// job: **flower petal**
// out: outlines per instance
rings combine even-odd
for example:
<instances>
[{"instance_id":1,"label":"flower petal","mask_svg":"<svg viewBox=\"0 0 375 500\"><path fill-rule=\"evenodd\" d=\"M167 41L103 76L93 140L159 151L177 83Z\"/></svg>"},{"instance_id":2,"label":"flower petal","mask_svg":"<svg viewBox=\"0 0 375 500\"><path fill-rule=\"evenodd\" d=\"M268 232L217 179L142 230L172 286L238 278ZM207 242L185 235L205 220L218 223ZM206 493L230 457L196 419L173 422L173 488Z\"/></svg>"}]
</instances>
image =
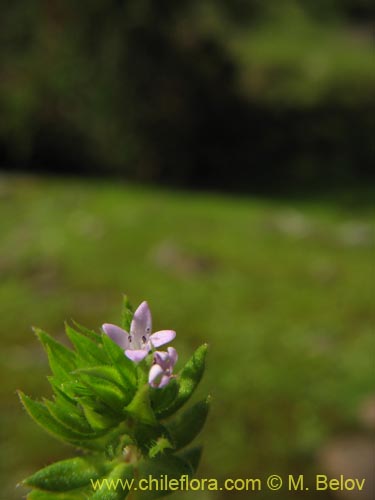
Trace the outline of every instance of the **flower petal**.
<instances>
[{"instance_id":1,"label":"flower petal","mask_svg":"<svg viewBox=\"0 0 375 500\"><path fill-rule=\"evenodd\" d=\"M163 375L158 386L158 388L162 388L166 386L169 382L170 380L170 376L166 375Z\"/></svg>"},{"instance_id":2,"label":"flower petal","mask_svg":"<svg viewBox=\"0 0 375 500\"><path fill-rule=\"evenodd\" d=\"M148 350L144 349L139 350L127 349L125 351L125 355L131 360L135 362L139 362L143 360L147 355L148 354Z\"/></svg>"},{"instance_id":3,"label":"flower petal","mask_svg":"<svg viewBox=\"0 0 375 500\"><path fill-rule=\"evenodd\" d=\"M155 364L151 366L149 373L149 378L148 380L150 385L155 386L157 385L156 380L158 378L164 373L163 369L157 364Z\"/></svg>"},{"instance_id":4,"label":"flower petal","mask_svg":"<svg viewBox=\"0 0 375 500\"><path fill-rule=\"evenodd\" d=\"M155 348L157 348L160 346L170 342L175 338L176 334L176 332L172 330L163 330L154 333L150 336L150 340Z\"/></svg>"},{"instance_id":5,"label":"flower petal","mask_svg":"<svg viewBox=\"0 0 375 500\"><path fill-rule=\"evenodd\" d=\"M142 339L143 336L147 336L151 333L152 323L152 319L150 310L147 301L143 301L136 310L133 316L131 324L130 333L135 336L137 340Z\"/></svg>"},{"instance_id":6,"label":"flower petal","mask_svg":"<svg viewBox=\"0 0 375 500\"><path fill-rule=\"evenodd\" d=\"M171 347L168 347L167 351L168 351L170 363L170 366L173 368L176 363L178 359L178 354L175 348Z\"/></svg>"},{"instance_id":7,"label":"flower petal","mask_svg":"<svg viewBox=\"0 0 375 500\"><path fill-rule=\"evenodd\" d=\"M169 359L169 355L167 352L161 351L156 351L154 354L154 361L164 369L162 370L167 370L170 364Z\"/></svg>"},{"instance_id":8,"label":"flower petal","mask_svg":"<svg viewBox=\"0 0 375 500\"><path fill-rule=\"evenodd\" d=\"M155 361L156 363L160 364L164 363L168 361L169 357L168 353L164 351L155 351L154 355Z\"/></svg>"},{"instance_id":9,"label":"flower petal","mask_svg":"<svg viewBox=\"0 0 375 500\"><path fill-rule=\"evenodd\" d=\"M103 324L102 327L103 331L118 345L123 349L127 349L129 346L128 337L128 333L124 330L117 326L112 324Z\"/></svg>"}]
</instances>

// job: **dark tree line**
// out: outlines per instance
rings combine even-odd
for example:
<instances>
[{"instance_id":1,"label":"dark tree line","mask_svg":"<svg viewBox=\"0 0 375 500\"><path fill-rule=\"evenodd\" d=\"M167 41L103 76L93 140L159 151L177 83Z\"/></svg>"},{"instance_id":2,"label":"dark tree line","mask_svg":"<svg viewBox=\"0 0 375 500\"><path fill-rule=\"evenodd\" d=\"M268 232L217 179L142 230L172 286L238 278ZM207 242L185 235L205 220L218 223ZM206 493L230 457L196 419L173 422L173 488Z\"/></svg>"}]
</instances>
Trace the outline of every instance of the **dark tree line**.
<instances>
[{"instance_id":1,"label":"dark tree line","mask_svg":"<svg viewBox=\"0 0 375 500\"><path fill-rule=\"evenodd\" d=\"M97 175L110 173L136 180L192 187L243 190L266 189L273 186L291 187L345 183L371 179L371 145L373 96L368 82L339 81L320 96L312 106L291 98L287 104L265 99L246 94L240 84L244 71L242 62L231 50L231 36L238 29L250 32L280 15L280 1L230 0L200 2L196 0L83 0L77 3L70 0L4 1L0 23L2 77L0 83L0 154L1 168ZM365 30L372 13L371 2L366 0L314 0L302 2L290 0L313 22L328 27L340 24ZM270 62L267 85L278 86L286 77L299 78L296 68L273 67ZM254 67L253 79L259 78Z\"/></svg>"}]
</instances>

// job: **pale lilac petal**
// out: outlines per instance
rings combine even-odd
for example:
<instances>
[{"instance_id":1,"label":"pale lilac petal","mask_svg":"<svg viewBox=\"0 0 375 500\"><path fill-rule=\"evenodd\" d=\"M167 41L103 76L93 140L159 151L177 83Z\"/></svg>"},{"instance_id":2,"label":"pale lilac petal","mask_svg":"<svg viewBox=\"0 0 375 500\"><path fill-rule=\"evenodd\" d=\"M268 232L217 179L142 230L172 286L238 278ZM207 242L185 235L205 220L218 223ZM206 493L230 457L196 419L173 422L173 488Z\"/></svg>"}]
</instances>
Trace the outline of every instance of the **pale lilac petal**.
<instances>
[{"instance_id":1,"label":"pale lilac petal","mask_svg":"<svg viewBox=\"0 0 375 500\"><path fill-rule=\"evenodd\" d=\"M170 380L170 376L166 375L163 375L161 379L159 385L158 383L158 388L162 388L168 384Z\"/></svg>"},{"instance_id":2,"label":"pale lilac petal","mask_svg":"<svg viewBox=\"0 0 375 500\"><path fill-rule=\"evenodd\" d=\"M148 354L148 350L144 349L138 350L126 349L125 351L125 355L131 360L135 362L139 362L143 360L147 355Z\"/></svg>"},{"instance_id":3,"label":"pale lilac petal","mask_svg":"<svg viewBox=\"0 0 375 500\"><path fill-rule=\"evenodd\" d=\"M162 375L164 374L163 369L157 364L155 364L151 366L149 373L149 384L154 386L155 384L156 379Z\"/></svg>"},{"instance_id":4,"label":"pale lilac petal","mask_svg":"<svg viewBox=\"0 0 375 500\"><path fill-rule=\"evenodd\" d=\"M168 351L170 363L171 367L173 367L176 363L178 359L178 354L175 348L171 347L168 347L167 351Z\"/></svg>"},{"instance_id":5,"label":"pale lilac petal","mask_svg":"<svg viewBox=\"0 0 375 500\"><path fill-rule=\"evenodd\" d=\"M163 369L164 370L166 370L168 368L169 364L169 356L167 352L160 351L156 351L154 354L154 359L155 363L159 364Z\"/></svg>"},{"instance_id":6,"label":"pale lilac petal","mask_svg":"<svg viewBox=\"0 0 375 500\"><path fill-rule=\"evenodd\" d=\"M172 330L163 330L154 333L150 336L150 340L155 348L159 348L158 347L170 342L175 338L176 334L176 332Z\"/></svg>"},{"instance_id":7,"label":"pale lilac petal","mask_svg":"<svg viewBox=\"0 0 375 500\"><path fill-rule=\"evenodd\" d=\"M128 337L128 333L124 330L117 326L112 324L103 324L102 327L103 331L118 345L123 349L127 349L129 346Z\"/></svg>"},{"instance_id":8,"label":"pale lilac petal","mask_svg":"<svg viewBox=\"0 0 375 500\"><path fill-rule=\"evenodd\" d=\"M134 314L131 324L131 333L140 339L142 336L147 335L151 333L152 323L152 319L150 310L147 302L145 301L139 305Z\"/></svg>"}]
</instances>

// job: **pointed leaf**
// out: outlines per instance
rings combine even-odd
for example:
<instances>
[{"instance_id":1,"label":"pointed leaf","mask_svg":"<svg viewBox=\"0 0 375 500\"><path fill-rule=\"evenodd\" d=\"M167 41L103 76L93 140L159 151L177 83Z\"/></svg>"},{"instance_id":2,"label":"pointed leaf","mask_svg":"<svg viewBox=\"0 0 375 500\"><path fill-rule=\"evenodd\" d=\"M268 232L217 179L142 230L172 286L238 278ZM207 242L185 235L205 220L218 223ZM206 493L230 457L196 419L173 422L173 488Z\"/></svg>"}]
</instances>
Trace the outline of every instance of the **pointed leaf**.
<instances>
[{"instance_id":1,"label":"pointed leaf","mask_svg":"<svg viewBox=\"0 0 375 500\"><path fill-rule=\"evenodd\" d=\"M99 458L95 457L77 457L57 462L42 469L27 478L22 483L33 488L55 492L69 491L90 484L90 479L94 480L106 474L111 469L110 464L106 463L104 457Z\"/></svg>"},{"instance_id":2,"label":"pointed leaf","mask_svg":"<svg viewBox=\"0 0 375 500\"><path fill-rule=\"evenodd\" d=\"M126 357L123 350L111 339L105 334L102 334L102 340L105 351L110 360L114 366L119 372L123 378L124 382L136 388L137 382L137 371L136 364Z\"/></svg>"},{"instance_id":3,"label":"pointed leaf","mask_svg":"<svg viewBox=\"0 0 375 500\"><path fill-rule=\"evenodd\" d=\"M56 437L65 441L76 444L79 446L83 446L84 441L89 437L87 436L72 430L64 426L51 415L45 405L39 402L33 400L21 392L19 392L20 399L23 405L33 420L45 430Z\"/></svg>"},{"instance_id":4,"label":"pointed leaf","mask_svg":"<svg viewBox=\"0 0 375 500\"><path fill-rule=\"evenodd\" d=\"M68 403L75 405L77 401L76 400L74 396L70 395L67 394L67 392L63 390L62 385L64 388L64 384L62 384L56 380L56 377L52 376L48 377L47 377L52 387L54 393L57 397L62 398Z\"/></svg>"},{"instance_id":5,"label":"pointed leaf","mask_svg":"<svg viewBox=\"0 0 375 500\"><path fill-rule=\"evenodd\" d=\"M197 446L184 451L179 453L178 456L184 460L189 463L194 473L197 471L200 461L202 453L202 446Z\"/></svg>"},{"instance_id":6,"label":"pointed leaf","mask_svg":"<svg viewBox=\"0 0 375 500\"><path fill-rule=\"evenodd\" d=\"M96 431L101 431L109 429L117 425L118 420L111 416L104 414L99 413L87 406L85 404L83 407L84 414L92 429Z\"/></svg>"},{"instance_id":7,"label":"pointed leaf","mask_svg":"<svg viewBox=\"0 0 375 500\"><path fill-rule=\"evenodd\" d=\"M75 353L55 340L46 333L39 329L35 329L35 332L41 342L47 353L52 373L61 380L69 379L69 373L76 368L76 357Z\"/></svg>"},{"instance_id":8,"label":"pointed leaf","mask_svg":"<svg viewBox=\"0 0 375 500\"><path fill-rule=\"evenodd\" d=\"M131 402L126 408L126 413L132 417L137 421L147 424L152 425L158 424L150 404L149 387L147 383L140 388Z\"/></svg>"},{"instance_id":9,"label":"pointed leaf","mask_svg":"<svg viewBox=\"0 0 375 500\"><path fill-rule=\"evenodd\" d=\"M134 388L125 383L123 378L115 367L111 366L103 365L105 366L99 366L86 368L82 368L75 371L75 373L80 374L88 375L95 378L104 380L113 383L117 387L123 391L126 391L130 389L134 392Z\"/></svg>"},{"instance_id":10,"label":"pointed leaf","mask_svg":"<svg viewBox=\"0 0 375 500\"><path fill-rule=\"evenodd\" d=\"M182 458L174 455L163 455L140 463L139 470L139 477L146 478L150 477L159 478L162 476L168 476L168 481L171 479L179 479L183 476L191 477L193 471L189 463ZM165 496L169 492L165 490L154 491L148 490L150 491L136 491L135 499L140 500L149 500Z\"/></svg>"},{"instance_id":11,"label":"pointed leaf","mask_svg":"<svg viewBox=\"0 0 375 500\"><path fill-rule=\"evenodd\" d=\"M89 329L84 326L73 320L74 321L72 321L75 327L77 328L78 332L82 333L88 337L88 338L97 343L101 343L101 335L93 330Z\"/></svg>"},{"instance_id":12,"label":"pointed leaf","mask_svg":"<svg viewBox=\"0 0 375 500\"><path fill-rule=\"evenodd\" d=\"M134 469L132 465L124 463L119 463L106 478L102 480L98 480L92 484L92 490L96 492L92 495L92 500L124 500L128 495L130 489L134 483Z\"/></svg>"},{"instance_id":13,"label":"pointed leaf","mask_svg":"<svg viewBox=\"0 0 375 500\"><path fill-rule=\"evenodd\" d=\"M88 375L81 374L81 378L82 382L92 391L92 393L100 398L100 400L116 411L120 411L129 401L129 395L120 389L114 384L102 379Z\"/></svg>"},{"instance_id":14,"label":"pointed leaf","mask_svg":"<svg viewBox=\"0 0 375 500\"><path fill-rule=\"evenodd\" d=\"M73 405L68 403L61 397L52 402L48 400L44 400L44 403L51 415L58 421L62 424L70 429L87 435L93 432L89 425L81 409L80 411Z\"/></svg>"},{"instance_id":15,"label":"pointed leaf","mask_svg":"<svg viewBox=\"0 0 375 500\"><path fill-rule=\"evenodd\" d=\"M129 332L130 330L131 323L134 313L133 309L127 296L125 294L123 297L123 301L121 317L121 324L122 328Z\"/></svg>"},{"instance_id":16,"label":"pointed leaf","mask_svg":"<svg viewBox=\"0 0 375 500\"><path fill-rule=\"evenodd\" d=\"M171 443L171 439L167 430L166 427L161 424L155 424L151 425L143 423L136 422L131 432L132 437L134 438L136 443L138 447L145 455L150 454L150 450L161 440L167 440Z\"/></svg>"},{"instance_id":17,"label":"pointed leaf","mask_svg":"<svg viewBox=\"0 0 375 500\"><path fill-rule=\"evenodd\" d=\"M172 404L163 410L159 410L158 415L159 418L165 418L176 412L191 396L201 380L205 366L205 360L208 346L205 344L198 348L182 370L181 371L177 379L179 386L179 390L177 395Z\"/></svg>"},{"instance_id":18,"label":"pointed leaf","mask_svg":"<svg viewBox=\"0 0 375 500\"><path fill-rule=\"evenodd\" d=\"M34 330L37 336L45 348L48 346L52 352L58 354L60 359L62 359L64 364L68 370L73 370L76 366L76 360L74 352L73 352L65 346L54 339L49 335L41 329L35 328Z\"/></svg>"},{"instance_id":19,"label":"pointed leaf","mask_svg":"<svg viewBox=\"0 0 375 500\"><path fill-rule=\"evenodd\" d=\"M78 395L84 390L86 394L88 389L81 384L79 382L78 376L71 373L66 375L66 377L63 381L60 377L54 376L47 377L52 387L53 391L56 395L64 395L65 398L75 404Z\"/></svg>"},{"instance_id":20,"label":"pointed leaf","mask_svg":"<svg viewBox=\"0 0 375 500\"><path fill-rule=\"evenodd\" d=\"M89 397L93 396L93 392L83 381L81 377L80 379L76 373L75 378L69 381L65 382L60 385L61 390L74 400L83 397Z\"/></svg>"},{"instance_id":21,"label":"pointed leaf","mask_svg":"<svg viewBox=\"0 0 375 500\"><path fill-rule=\"evenodd\" d=\"M176 379L171 379L169 383L163 388L159 389L160 388L151 389L150 393L151 403L153 409L157 417L162 416L163 414L173 402L176 398L179 390L179 385Z\"/></svg>"},{"instance_id":22,"label":"pointed leaf","mask_svg":"<svg viewBox=\"0 0 375 500\"><path fill-rule=\"evenodd\" d=\"M84 335L74 330L73 328L66 324L65 330L67 335L71 341L75 348L78 354L77 364L81 366L104 364L108 364L109 362L108 358L102 346L94 342Z\"/></svg>"},{"instance_id":23,"label":"pointed leaf","mask_svg":"<svg viewBox=\"0 0 375 500\"><path fill-rule=\"evenodd\" d=\"M210 397L205 400L197 403L168 423L166 426L170 434L176 450L179 450L191 442L198 434L204 426L209 411Z\"/></svg>"},{"instance_id":24,"label":"pointed leaf","mask_svg":"<svg viewBox=\"0 0 375 500\"><path fill-rule=\"evenodd\" d=\"M55 379L58 384L63 384L63 383L72 379L71 370L65 365L63 360L58 358L59 356L52 352L49 346L47 345L46 350L50 367Z\"/></svg>"},{"instance_id":25,"label":"pointed leaf","mask_svg":"<svg viewBox=\"0 0 375 500\"><path fill-rule=\"evenodd\" d=\"M104 415L110 415L114 416L116 412L115 412L106 404L98 398L95 394L90 394L92 395L88 395L77 397L77 401L79 402L82 407L87 407Z\"/></svg>"},{"instance_id":26,"label":"pointed leaf","mask_svg":"<svg viewBox=\"0 0 375 500\"><path fill-rule=\"evenodd\" d=\"M90 488L85 488L83 489L77 490L73 492L52 493L39 490L34 490L27 495L27 500L88 500L90 493Z\"/></svg>"}]
</instances>

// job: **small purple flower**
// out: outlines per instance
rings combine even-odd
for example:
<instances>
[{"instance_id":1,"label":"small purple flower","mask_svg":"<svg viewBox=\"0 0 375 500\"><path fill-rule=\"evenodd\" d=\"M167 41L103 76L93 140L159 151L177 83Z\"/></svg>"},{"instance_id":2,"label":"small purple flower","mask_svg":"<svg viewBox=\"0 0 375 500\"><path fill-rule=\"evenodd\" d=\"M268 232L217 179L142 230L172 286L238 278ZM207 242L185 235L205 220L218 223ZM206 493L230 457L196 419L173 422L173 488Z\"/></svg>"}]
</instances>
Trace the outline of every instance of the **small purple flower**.
<instances>
[{"instance_id":1,"label":"small purple flower","mask_svg":"<svg viewBox=\"0 0 375 500\"><path fill-rule=\"evenodd\" d=\"M159 347L172 341L176 337L176 332L172 330L163 330L151 334L152 324L152 319L150 310L146 301L143 301L136 310L133 317L130 328L130 333L115 325L111 324L106 324L102 325L103 331L118 345L124 350L126 356L134 362L139 362L145 358L151 349Z\"/></svg>"},{"instance_id":2,"label":"small purple flower","mask_svg":"<svg viewBox=\"0 0 375 500\"><path fill-rule=\"evenodd\" d=\"M172 376L173 368L177 361L178 357L177 351L172 347L168 347L167 352L157 351L154 354L154 364L151 366L149 374L149 383L152 387L157 388L161 388L166 386Z\"/></svg>"}]
</instances>

